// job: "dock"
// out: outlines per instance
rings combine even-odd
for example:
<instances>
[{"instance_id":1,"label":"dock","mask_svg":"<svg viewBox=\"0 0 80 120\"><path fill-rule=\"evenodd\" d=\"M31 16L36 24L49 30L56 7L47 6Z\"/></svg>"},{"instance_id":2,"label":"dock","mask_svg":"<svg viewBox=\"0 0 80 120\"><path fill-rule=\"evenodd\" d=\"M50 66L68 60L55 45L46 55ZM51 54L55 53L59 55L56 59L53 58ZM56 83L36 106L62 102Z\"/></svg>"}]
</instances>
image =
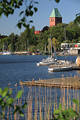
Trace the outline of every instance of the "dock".
<instances>
[{"instance_id":1,"label":"dock","mask_svg":"<svg viewBox=\"0 0 80 120\"><path fill-rule=\"evenodd\" d=\"M25 82L21 81L20 80L20 85L32 86L36 86L47 87L52 87L65 88L71 88L80 89L80 77L76 76L74 77L68 77L58 78L48 79L44 80L46 79L42 80L40 80L34 81L36 80L28 81L23 81Z\"/></svg>"},{"instance_id":2,"label":"dock","mask_svg":"<svg viewBox=\"0 0 80 120\"><path fill-rule=\"evenodd\" d=\"M80 70L80 66L78 66L74 63L70 63L66 64L54 64L49 66L48 69L49 72L55 72L68 71L76 70Z\"/></svg>"}]
</instances>

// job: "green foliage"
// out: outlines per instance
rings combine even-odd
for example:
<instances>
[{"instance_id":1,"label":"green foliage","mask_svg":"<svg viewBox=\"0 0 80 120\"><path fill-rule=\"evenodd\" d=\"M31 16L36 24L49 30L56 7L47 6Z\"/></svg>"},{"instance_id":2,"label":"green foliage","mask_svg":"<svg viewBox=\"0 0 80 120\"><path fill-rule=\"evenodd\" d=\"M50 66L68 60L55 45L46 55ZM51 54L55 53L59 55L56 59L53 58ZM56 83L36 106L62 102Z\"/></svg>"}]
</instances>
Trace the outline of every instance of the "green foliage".
<instances>
[{"instance_id":1,"label":"green foliage","mask_svg":"<svg viewBox=\"0 0 80 120\"><path fill-rule=\"evenodd\" d=\"M80 16L77 16L75 20L74 21L76 24L80 26Z\"/></svg>"},{"instance_id":2,"label":"green foliage","mask_svg":"<svg viewBox=\"0 0 80 120\"><path fill-rule=\"evenodd\" d=\"M37 50L35 45L31 45L29 48L30 51L32 52L36 52Z\"/></svg>"},{"instance_id":3,"label":"green foliage","mask_svg":"<svg viewBox=\"0 0 80 120\"><path fill-rule=\"evenodd\" d=\"M58 3L61 1L59 0L54 0Z\"/></svg>"},{"instance_id":4,"label":"green foliage","mask_svg":"<svg viewBox=\"0 0 80 120\"><path fill-rule=\"evenodd\" d=\"M64 110L61 105L62 104L60 104L58 109L54 111L53 115L53 119L51 120L75 120L73 119L78 120L79 120L80 116L80 114L78 112L71 108L67 109ZM79 101L78 101L74 99L73 98L73 103L77 104L78 105L79 105Z\"/></svg>"},{"instance_id":5,"label":"green foliage","mask_svg":"<svg viewBox=\"0 0 80 120\"><path fill-rule=\"evenodd\" d=\"M73 99L73 103L76 103L74 104L79 105L79 101L75 99Z\"/></svg>"},{"instance_id":6,"label":"green foliage","mask_svg":"<svg viewBox=\"0 0 80 120\"><path fill-rule=\"evenodd\" d=\"M55 46L56 50L60 50L61 43L64 42L70 42L68 43L75 42L80 42L80 27L75 24L74 22L70 22L69 24L59 24L55 26L48 28L50 29L45 29L44 30L45 26L40 33L41 34L36 35L34 34L35 30L35 27L29 28L29 25L27 25L27 28L19 35L14 35L14 33L13 33L8 36L4 38L0 39L0 51L4 50L2 49L7 50L12 52L17 51L26 51L30 49L31 51L36 52L37 48L40 52L45 52L45 50L48 54L50 50L50 46L51 46L49 42L50 36L53 40L53 46ZM18 23L18 24L21 29L22 25L22 24ZM25 18L23 18L22 21L25 21ZM24 25L25 26L26 26L25 22Z\"/></svg>"},{"instance_id":7,"label":"green foliage","mask_svg":"<svg viewBox=\"0 0 80 120\"><path fill-rule=\"evenodd\" d=\"M53 120L68 120L72 119L77 118L77 114L76 111L72 110L74 109L62 110L58 110L60 109L56 110L54 113L54 117Z\"/></svg>"},{"instance_id":8,"label":"green foliage","mask_svg":"<svg viewBox=\"0 0 80 120\"><path fill-rule=\"evenodd\" d=\"M24 0L1 0L0 3L0 18L3 14L7 17L10 15L14 14L15 10L18 9L20 10L19 14L20 20L19 20L17 25L19 29L21 29L23 25L23 27L29 27L26 25L30 24L27 22L31 22L31 20L29 21L27 21L27 18L31 16L33 16L34 13L38 11L38 8L35 6L39 3L33 0L29 1L29 0L28 1ZM23 7L21 6L25 6L23 10L19 8Z\"/></svg>"},{"instance_id":9,"label":"green foliage","mask_svg":"<svg viewBox=\"0 0 80 120\"><path fill-rule=\"evenodd\" d=\"M16 114L18 112L22 118L24 116L23 111L25 108L27 104L26 103L26 102L23 104L22 105L16 104L17 99L20 99L22 95L23 91L22 90L18 91L18 92L15 98L12 97L12 90L11 90L8 88L4 88L3 91L0 87L0 114L2 119L5 119L6 117L5 113L8 108L12 110L13 114Z\"/></svg>"},{"instance_id":10,"label":"green foliage","mask_svg":"<svg viewBox=\"0 0 80 120\"><path fill-rule=\"evenodd\" d=\"M21 90L19 91L18 92L16 97L17 99L21 98L23 91Z\"/></svg>"},{"instance_id":11,"label":"green foliage","mask_svg":"<svg viewBox=\"0 0 80 120\"><path fill-rule=\"evenodd\" d=\"M27 25L31 23L32 22L34 21L30 20L29 22L27 18L33 16L33 14L37 12L38 10L37 6L38 2L39 1L29 0L31 1L27 0L29 1L25 0L0 0L0 18L3 14L7 17L10 15L14 14L15 10L18 9L20 10L19 15L19 17L21 17L17 24L17 26L20 30L22 27L22 26L26 28L29 27ZM61 1L59 0L54 0L58 3ZM24 9L21 9L22 6L25 6Z\"/></svg>"},{"instance_id":12,"label":"green foliage","mask_svg":"<svg viewBox=\"0 0 80 120\"><path fill-rule=\"evenodd\" d=\"M34 5L38 4L38 2L34 2L33 0L32 1L28 1L28 3L26 0L22 2L25 3L26 3L26 8L19 13L19 15L21 18L18 22L17 27L18 25L18 29L19 27L21 30L22 26L26 28L30 25L29 24L33 22L33 20L26 21L29 20L26 18L31 17L32 17L34 13L38 11L38 8Z\"/></svg>"},{"instance_id":13,"label":"green foliage","mask_svg":"<svg viewBox=\"0 0 80 120\"><path fill-rule=\"evenodd\" d=\"M0 39L0 51L4 50L2 49L7 50L12 52L17 51L22 51L30 49L28 48L30 47L32 49L36 47L35 51L37 49L43 52L45 51L45 47L49 53L48 46L49 48L48 40L50 37L51 35L51 37L56 39L56 45L55 45L57 50L61 49L60 48L61 43L65 41L66 42L80 42L80 29L79 24L80 20L80 16L76 17L76 19L68 24L59 24L55 26L48 28L48 26L46 26L44 27L39 35L35 35L34 32L35 32L35 28L34 27L30 28L29 24L33 22L34 21L30 18L34 15L34 13L38 11L38 2L33 0L29 1L25 0L1 0L0 3L0 16L4 15L3 14L8 17L10 15L14 14L15 10L18 9L19 9L19 15L20 19L17 24L18 28L26 27L25 31L20 34L20 36L16 35L13 33L7 37L2 39ZM61 1L59 0L55 0L57 3ZM25 7L21 8L25 5ZM34 46L35 47L32 47L30 46ZM29 20L28 18L29 16Z\"/></svg>"}]
</instances>

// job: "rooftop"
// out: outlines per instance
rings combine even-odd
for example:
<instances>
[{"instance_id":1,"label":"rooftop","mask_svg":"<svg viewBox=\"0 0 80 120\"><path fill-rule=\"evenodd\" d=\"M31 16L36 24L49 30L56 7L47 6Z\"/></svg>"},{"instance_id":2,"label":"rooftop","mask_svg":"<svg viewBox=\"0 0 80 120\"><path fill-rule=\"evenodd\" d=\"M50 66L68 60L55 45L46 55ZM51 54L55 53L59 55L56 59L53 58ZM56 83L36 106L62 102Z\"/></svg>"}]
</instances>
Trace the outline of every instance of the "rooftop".
<instances>
[{"instance_id":1,"label":"rooftop","mask_svg":"<svg viewBox=\"0 0 80 120\"><path fill-rule=\"evenodd\" d=\"M51 13L50 17L62 17L60 13L57 8L54 8Z\"/></svg>"}]
</instances>

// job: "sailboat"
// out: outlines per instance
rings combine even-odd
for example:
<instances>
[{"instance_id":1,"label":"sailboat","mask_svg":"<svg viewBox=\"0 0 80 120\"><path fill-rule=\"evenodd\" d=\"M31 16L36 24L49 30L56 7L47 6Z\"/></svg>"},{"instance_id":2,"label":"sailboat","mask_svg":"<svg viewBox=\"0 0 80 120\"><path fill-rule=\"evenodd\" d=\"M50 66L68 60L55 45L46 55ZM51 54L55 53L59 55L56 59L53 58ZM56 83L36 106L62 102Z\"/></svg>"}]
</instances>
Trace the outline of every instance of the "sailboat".
<instances>
[{"instance_id":1,"label":"sailboat","mask_svg":"<svg viewBox=\"0 0 80 120\"><path fill-rule=\"evenodd\" d=\"M48 58L42 60L41 62L37 63L37 66L45 65L49 65L53 64L58 60L56 59L51 56L52 57L48 57Z\"/></svg>"},{"instance_id":2,"label":"sailboat","mask_svg":"<svg viewBox=\"0 0 80 120\"><path fill-rule=\"evenodd\" d=\"M44 59L36 64L38 65L36 66L44 66L42 65L46 66L45 65L47 66L53 64L55 64L57 61L56 57L55 56L56 56L56 52L54 52L54 55L53 57L52 46L53 48L52 43L52 38L51 41L51 56L47 57L49 58ZM54 51L55 51L55 50L54 49Z\"/></svg>"}]
</instances>

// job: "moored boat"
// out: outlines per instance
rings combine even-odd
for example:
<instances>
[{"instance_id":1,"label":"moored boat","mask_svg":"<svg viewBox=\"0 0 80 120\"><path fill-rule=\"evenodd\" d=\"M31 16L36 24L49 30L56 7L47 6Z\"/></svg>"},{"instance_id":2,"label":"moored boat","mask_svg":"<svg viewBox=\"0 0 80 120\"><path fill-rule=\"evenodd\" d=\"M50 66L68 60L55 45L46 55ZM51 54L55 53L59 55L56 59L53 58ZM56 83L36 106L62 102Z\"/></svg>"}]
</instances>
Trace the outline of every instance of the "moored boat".
<instances>
[{"instance_id":1,"label":"moored boat","mask_svg":"<svg viewBox=\"0 0 80 120\"><path fill-rule=\"evenodd\" d=\"M2 55L11 55L11 52L7 51L3 52L2 51Z\"/></svg>"},{"instance_id":2,"label":"moored boat","mask_svg":"<svg viewBox=\"0 0 80 120\"><path fill-rule=\"evenodd\" d=\"M48 68L48 71L51 72L58 72L65 71L69 71L73 69L72 66L64 66L60 67Z\"/></svg>"},{"instance_id":3,"label":"moored boat","mask_svg":"<svg viewBox=\"0 0 80 120\"><path fill-rule=\"evenodd\" d=\"M55 58L51 56L52 57L49 57L45 59L44 58L41 62L37 63L37 66L47 66L52 64L56 64L54 63L58 60L56 59Z\"/></svg>"},{"instance_id":4,"label":"moored boat","mask_svg":"<svg viewBox=\"0 0 80 120\"><path fill-rule=\"evenodd\" d=\"M69 61L61 60L57 60L57 62L53 65L49 66L48 71L51 72L57 72L64 71L68 71L74 69L72 67L72 63Z\"/></svg>"}]
</instances>

